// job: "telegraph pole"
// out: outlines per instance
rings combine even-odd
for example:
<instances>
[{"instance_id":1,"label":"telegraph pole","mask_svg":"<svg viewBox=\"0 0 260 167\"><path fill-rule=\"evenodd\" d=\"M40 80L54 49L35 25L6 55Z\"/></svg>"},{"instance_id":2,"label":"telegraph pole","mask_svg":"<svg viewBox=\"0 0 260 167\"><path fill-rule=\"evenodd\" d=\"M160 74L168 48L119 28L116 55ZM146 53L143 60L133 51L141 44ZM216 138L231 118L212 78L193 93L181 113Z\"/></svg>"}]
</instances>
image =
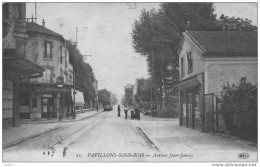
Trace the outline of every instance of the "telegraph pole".
<instances>
[{"instance_id":1,"label":"telegraph pole","mask_svg":"<svg viewBox=\"0 0 260 167\"><path fill-rule=\"evenodd\" d=\"M35 1L35 23L37 23L37 3Z\"/></svg>"},{"instance_id":2,"label":"telegraph pole","mask_svg":"<svg viewBox=\"0 0 260 167\"><path fill-rule=\"evenodd\" d=\"M153 85L152 86L153 78L153 52L152 54L151 67L151 102L150 107L151 105L151 111L152 109L152 105L153 97L152 93L153 89L152 87Z\"/></svg>"}]
</instances>

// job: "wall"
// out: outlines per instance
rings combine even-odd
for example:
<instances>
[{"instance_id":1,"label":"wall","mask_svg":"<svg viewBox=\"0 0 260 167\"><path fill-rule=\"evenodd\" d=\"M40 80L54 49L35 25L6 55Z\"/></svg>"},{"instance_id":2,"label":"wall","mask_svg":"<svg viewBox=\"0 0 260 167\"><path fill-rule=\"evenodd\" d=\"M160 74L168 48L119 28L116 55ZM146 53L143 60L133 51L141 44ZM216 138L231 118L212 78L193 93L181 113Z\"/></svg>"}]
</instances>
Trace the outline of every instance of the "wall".
<instances>
[{"instance_id":1,"label":"wall","mask_svg":"<svg viewBox=\"0 0 260 167\"><path fill-rule=\"evenodd\" d=\"M69 62L69 57L68 50L59 40L55 38L45 37L37 35L38 36L31 36L33 35L29 36L29 39L27 47L27 58L45 68L49 68L52 69L53 75L53 80L55 84L56 82L57 77L63 76L64 77L66 72L68 75L64 78L64 82L71 85L73 84L73 75L72 70L73 72L72 66ZM52 59L48 58L44 58L44 41L48 41L52 42ZM60 48L61 44L63 46L62 49L62 57L63 55L62 65L60 62ZM37 79L33 79L34 81L39 82L47 82L42 79L43 78L39 78ZM67 67L65 67L65 50L67 53ZM72 75L72 79L70 81L69 77L70 73ZM61 68L63 72L61 75L61 70L60 70Z\"/></svg>"},{"instance_id":2,"label":"wall","mask_svg":"<svg viewBox=\"0 0 260 167\"><path fill-rule=\"evenodd\" d=\"M219 95L222 89L223 85L226 85L227 83L231 84L240 82L241 77L246 77L248 82L249 81L253 83L253 84L257 83L258 74L257 67L257 58L244 58L244 60L241 58L234 58L230 59L226 58L227 59L222 59L206 61L205 72L205 94L212 93Z\"/></svg>"},{"instance_id":3,"label":"wall","mask_svg":"<svg viewBox=\"0 0 260 167\"><path fill-rule=\"evenodd\" d=\"M188 40L190 39L185 38L182 48L179 55L179 67L180 81L188 78L197 74L204 72L204 61L202 57L201 58L201 53L199 52L191 41ZM191 52L193 61L193 69L191 73L188 73L188 67L187 52ZM181 70L181 58L183 58L184 64L184 74L182 77Z\"/></svg>"}]
</instances>

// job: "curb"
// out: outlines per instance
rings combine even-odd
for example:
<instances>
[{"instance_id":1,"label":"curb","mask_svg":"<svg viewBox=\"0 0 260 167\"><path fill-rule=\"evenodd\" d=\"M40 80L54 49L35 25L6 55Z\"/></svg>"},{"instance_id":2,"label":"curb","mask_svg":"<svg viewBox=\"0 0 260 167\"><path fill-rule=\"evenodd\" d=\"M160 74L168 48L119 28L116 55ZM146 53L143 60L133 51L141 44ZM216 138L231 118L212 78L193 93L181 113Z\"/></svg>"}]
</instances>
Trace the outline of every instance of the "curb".
<instances>
[{"instance_id":1,"label":"curb","mask_svg":"<svg viewBox=\"0 0 260 167\"><path fill-rule=\"evenodd\" d=\"M5 149L12 146L19 144L27 140L34 138L43 134L45 134L58 129L61 127L54 127L56 128L52 128L42 132L35 134L31 135L27 137L22 138L15 141L10 142L5 144L3 144L2 148Z\"/></svg>"},{"instance_id":2,"label":"curb","mask_svg":"<svg viewBox=\"0 0 260 167\"><path fill-rule=\"evenodd\" d=\"M29 122L31 121L27 122L20 122L20 124L42 124L57 123L61 123L74 122L86 119L86 118L99 114L97 113L101 113L102 112L99 112L95 113L92 115L87 116L77 120L72 120L74 119L70 120L66 120L62 121L57 120L59 119L48 122L47 121L45 122L40 122L42 121L36 122Z\"/></svg>"},{"instance_id":3,"label":"curb","mask_svg":"<svg viewBox=\"0 0 260 167\"><path fill-rule=\"evenodd\" d=\"M152 142L153 147L158 151L160 152L160 148L158 147L159 145L156 140L156 139L153 138L147 131L143 129L138 126L137 128L142 132L149 141L151 144Z\"/></svg>"}]
</instances>

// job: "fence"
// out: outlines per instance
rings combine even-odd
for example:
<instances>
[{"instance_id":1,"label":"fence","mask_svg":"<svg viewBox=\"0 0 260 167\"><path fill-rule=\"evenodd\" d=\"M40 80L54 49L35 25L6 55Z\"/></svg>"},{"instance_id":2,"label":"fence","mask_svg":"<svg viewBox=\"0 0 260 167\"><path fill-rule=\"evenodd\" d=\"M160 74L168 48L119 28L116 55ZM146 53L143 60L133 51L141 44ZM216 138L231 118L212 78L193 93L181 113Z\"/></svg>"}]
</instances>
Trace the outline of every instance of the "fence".
<instances>
[{"instance_id":1,"label":"fence","mask_svg":"<svg viewBox=\"0 0 260 167\"><path fill-rule=\"evenodd\" d=\"M212 93L210 94L206 94L204 100L205 98L205 131L208 132L217 132L226 133L226 126L224 122L224 113L219 111L220 105L220 101L218 97L217 97Z\"/></svg>"}]
</instances>

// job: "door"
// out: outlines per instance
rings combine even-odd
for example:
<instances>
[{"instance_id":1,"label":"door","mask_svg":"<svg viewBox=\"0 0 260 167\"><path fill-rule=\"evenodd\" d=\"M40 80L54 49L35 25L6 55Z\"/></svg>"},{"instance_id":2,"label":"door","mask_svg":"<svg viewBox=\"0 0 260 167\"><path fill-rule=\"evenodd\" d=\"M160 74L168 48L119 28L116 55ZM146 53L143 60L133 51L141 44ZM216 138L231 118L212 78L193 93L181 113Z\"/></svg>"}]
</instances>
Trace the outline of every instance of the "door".
<instances>
[{"instance_id":1,"label":"door","mask_svg":"<svg viewBox=\"0 0 260 167\"><path fill-rule=\"evenodd\" d=\"M54 98L52 97L43 97L42 102L42 118L57 118L57 114L58 113L54 112Z\"/></svg>"},{"instance_id":2,"label":"door","mask_svg":"<svg viewBox=\"0 0 260 167\"><path fill-rule=\"evenodd\" d=\"M194 121L192 120L194 119L193 112L193 106L192 101L193 103L192 96L192 92L188 92L187 97L187 113L188 123L188 127L194 127L193 124Z\"/></svg>"}]
</instances>

